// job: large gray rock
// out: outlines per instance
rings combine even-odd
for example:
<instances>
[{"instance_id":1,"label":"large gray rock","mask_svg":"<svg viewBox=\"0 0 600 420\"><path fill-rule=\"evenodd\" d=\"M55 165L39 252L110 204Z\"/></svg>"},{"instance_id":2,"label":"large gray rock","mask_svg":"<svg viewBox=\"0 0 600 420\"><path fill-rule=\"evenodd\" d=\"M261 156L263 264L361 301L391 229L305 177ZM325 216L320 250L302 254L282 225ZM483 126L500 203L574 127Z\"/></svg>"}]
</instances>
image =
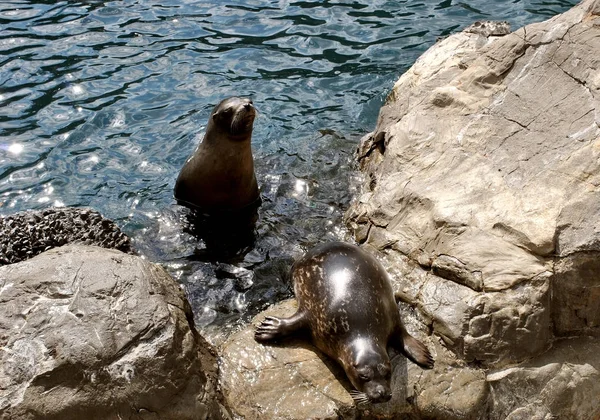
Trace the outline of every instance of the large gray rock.
<instances>
[{"instance_id":1,"label":"large gray rock","mask_svg":"<svg viewBox=\"0 0 600 420\"><path fill-rule=\"evenodd\" d=\"M524 419L599 419L600 412L600 343L597 339L583 337L581 338L563 339L556 342L552 350L537 358L521 365L488 374L486 380L490 385L493 398L493 419L519 420Z\"/></svg>"},{"instance_id":2,"label":"large gray rock","mask_svg":"<svg viewBox=\"0 0 600 420\"><path fill-rule=\"evenodd\" d=\"M419 308L445 342L461 359L496 368L532 358L551 346L553 337L588 334L600 336L600 230L597 223L600 212L600 1L587 0L569 11L544 22L530 25L506 36L496 37L470 31L453 35L433 46L398 80L380 113L376 130L361 140L359 159L366 180L359 197L345 216L358 241L397 258L399 254L420 265L426 272L415 280L405 279L408 301Z\"/></svg>"},{"instance_id":3,"label":"large gray rock","mask_svg":"<svg viewBox=\"0 0 600 420\"><path fill-rule=\"evenodd\" d=\"M208 345L195 331L190 308L180 288L163 269L140 258L117 251L87 246L66 246L48 251L24 262L0 267L0 419L74 419L111 418L134 419L191 419L218 418L222 415L216 391L216 361Z\"/></svg>"}]
</instances>

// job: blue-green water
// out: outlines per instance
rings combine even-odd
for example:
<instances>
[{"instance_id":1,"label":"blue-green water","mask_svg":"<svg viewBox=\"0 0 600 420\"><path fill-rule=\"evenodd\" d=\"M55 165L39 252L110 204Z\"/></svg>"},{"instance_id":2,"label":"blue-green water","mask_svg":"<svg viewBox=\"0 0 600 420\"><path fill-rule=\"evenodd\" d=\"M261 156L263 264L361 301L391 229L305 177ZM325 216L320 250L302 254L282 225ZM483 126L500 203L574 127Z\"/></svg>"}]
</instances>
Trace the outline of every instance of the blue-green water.
<instances>
[{"instance_id":1,"label":"blue-green water","mask_svg":"<svg viewBox=\"0 0 600 420\"><path fill-rule=\"evenodd\" d=\"M161 261L186 288L200 325L237 318L291 293L282 277L292 258L314 243L345 236L340 218L352 195L352 154L361 136L375 127L378 110L394 81L439 37L450 34L478 20L509 20L513 29L567 10L575 1L496 0L492 1L382 1L362 0L328 1L143 0L106 2L3 1L0 6L0 214L59 205L93 207L114 220L135 240L137 248L151 259ZM259 111L253 137L256 168L263 195L256 246L238 266L251 270L232 275L231 267L189 260L197 242L179 229L180 212L171 195L179 168L194 148L211 108L225 96L251 96Z\"/></svg>"}]
</instances>

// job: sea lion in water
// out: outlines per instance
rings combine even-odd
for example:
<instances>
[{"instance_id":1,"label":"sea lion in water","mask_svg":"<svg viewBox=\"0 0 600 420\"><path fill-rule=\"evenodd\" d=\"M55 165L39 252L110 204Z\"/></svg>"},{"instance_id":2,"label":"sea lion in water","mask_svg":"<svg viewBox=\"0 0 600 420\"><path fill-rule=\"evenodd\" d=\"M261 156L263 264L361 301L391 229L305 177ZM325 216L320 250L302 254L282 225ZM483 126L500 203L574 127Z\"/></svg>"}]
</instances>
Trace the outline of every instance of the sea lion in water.
<instances>
[{"instance_id":1,"label":"sea lion in water","mask_svg":"<svg viewBox=\"0 0 600 420\"><path fill-rule=\"evenodd\" d=\"M261 200L255 175L251 145L251 136L256 112L251 99L232 97L223 100L214 108L210 116L204 137L192 156L185 163L176 181L174 195L179 203L205 213L212 213L224 211L237 211L252 206Z\"/></svg>"},{"instance_id":2,"label":"sea lion in water","mask_svg":"<svg viewBox=\"0 0 600 420\"><path fill-rule=\"evenodd\" d=\"M301 330L307 330L317 348L340 363L352 384L359 391L351 393L356 402L385 402L391 398L390 380L391 376L391 364L387 349L392 348L403 353L411 360L423 368L433 368L433 358L425 345L410 335L402 324L389 277L380 263L373 257L355 245L339 242L333 242L314 247L292 266L292 277L299 310L289 318L268 317L256 328L255 339L261 343L278 339Z\"/></svg>"}]
</instances>

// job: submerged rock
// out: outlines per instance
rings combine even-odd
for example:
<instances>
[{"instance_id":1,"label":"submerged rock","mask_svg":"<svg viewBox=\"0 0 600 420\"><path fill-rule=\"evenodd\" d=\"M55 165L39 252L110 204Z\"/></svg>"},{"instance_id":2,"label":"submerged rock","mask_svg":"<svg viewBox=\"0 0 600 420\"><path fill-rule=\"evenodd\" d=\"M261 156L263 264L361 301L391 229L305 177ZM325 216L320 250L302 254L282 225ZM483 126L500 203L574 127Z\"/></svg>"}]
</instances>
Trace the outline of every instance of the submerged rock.
<instances>
[{"instance_id":1,"label":"submerged rock","mask_svg":"<svg viewBox=\"0 0 600 420\"><path fill-rule=\"evenodd\" d=\"M149 418L201 419L226 417L216 391L216 360L209 346L195 330L191 310L180 288L163 269L140 258L117 251L81 245L71 245L48 251L24 262L0 267L0 411L0 418L20 419Z\"/></svg>"}]
</instances>

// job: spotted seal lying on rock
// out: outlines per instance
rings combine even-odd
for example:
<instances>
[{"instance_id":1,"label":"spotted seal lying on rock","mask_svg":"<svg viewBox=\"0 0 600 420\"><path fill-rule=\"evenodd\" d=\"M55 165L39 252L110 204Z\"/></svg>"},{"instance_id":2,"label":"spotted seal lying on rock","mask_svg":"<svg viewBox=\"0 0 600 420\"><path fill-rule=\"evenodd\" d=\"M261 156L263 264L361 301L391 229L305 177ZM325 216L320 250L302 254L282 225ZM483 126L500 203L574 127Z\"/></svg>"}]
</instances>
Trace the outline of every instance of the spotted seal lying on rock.
<instances>
[{"instance_id":1,"label":"spotted seal lying on rock","mask_svg":"<svg viewBox=\"0 0 600 420\"><path fill-rule=\"evenodd\" d=\"M256 329L255 339L260 342L272 341L303 330L308 331L317 348L340 363L357 392L351 393L356 402L385 402L391 398L390 380L391 376L391 367L388 349L392 348L404 354L411 360L423 368L432 368L434 363L432 356L425 345L410 335L402 324L389 277L382 265L372 256L355 245L339 242L331 242L313 248L292 266L292 272L295 294L298 301L298 310L293 316L286 318L267 317Z\"/></svg>"}]
</instances>

